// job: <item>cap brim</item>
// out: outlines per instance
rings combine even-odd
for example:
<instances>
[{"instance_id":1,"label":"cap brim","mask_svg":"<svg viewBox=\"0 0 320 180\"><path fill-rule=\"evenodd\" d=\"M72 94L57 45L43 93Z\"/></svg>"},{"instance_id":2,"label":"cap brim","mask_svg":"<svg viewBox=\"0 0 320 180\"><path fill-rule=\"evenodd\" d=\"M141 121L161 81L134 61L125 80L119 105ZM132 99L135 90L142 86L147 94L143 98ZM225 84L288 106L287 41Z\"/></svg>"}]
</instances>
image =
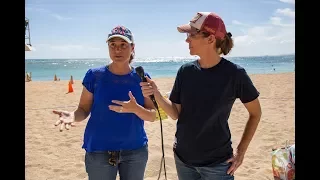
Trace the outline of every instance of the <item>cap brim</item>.
<instances>
[{"instance_id":1,"label":"cap brim","mask_svg":"<svg viewBox=\"0 0 320 180\"><path fill-rule=\"evenodd\" d=\"M177 27L177 28L180 33L188 33L197 32L197 29L193 27L189 24L185 24L183 25Z\"/></svg>"},{"instance_id":2,"label":"cap brim","mask_svg":"<svg viewBox=\"0 0 320 180\"><path fill-rule=\"evenodd\" d=\"M118 35L113 35L108 38L107 41L108 41L113 38L117 37L122 39L131 44L132 43L133 43L130 39L125 36L121 35L116 34Z\"/></svg>"}]
</instances>

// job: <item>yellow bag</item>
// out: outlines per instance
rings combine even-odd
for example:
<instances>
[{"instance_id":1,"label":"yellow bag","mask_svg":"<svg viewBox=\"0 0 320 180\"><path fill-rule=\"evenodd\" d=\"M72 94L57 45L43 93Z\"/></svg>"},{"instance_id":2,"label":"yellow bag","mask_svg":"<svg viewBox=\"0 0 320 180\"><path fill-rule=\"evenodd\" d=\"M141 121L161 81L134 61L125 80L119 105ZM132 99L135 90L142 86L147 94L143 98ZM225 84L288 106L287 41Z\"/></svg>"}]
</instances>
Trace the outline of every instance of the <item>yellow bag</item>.
<instances>
[{"instance_id":1,"label":"yellow bag","mask_svg":"<svg viewBox=\"0 0 320 180\"><path fill-rule=\"evenodd\" d=\"M159 110L162 121L163 120L167 119L169 117L167 115L161 107L159 107ZM160 120L159 114L157 111L156 116L156 120Z\"/></svg>"},{"instance_id":2,"label":"yellow bag","mask_svg":"<svg viewBox=\"0 0 320 180\"><path fill-rule=\"evenodd\" d=\"M168 116L160 106L159 109L160 115L162 120L168 119ZM159 114L157 111L156 116L156 120L160 120ZM164 97L167 98L166 94Z\"/></svg>"}]
</instances>

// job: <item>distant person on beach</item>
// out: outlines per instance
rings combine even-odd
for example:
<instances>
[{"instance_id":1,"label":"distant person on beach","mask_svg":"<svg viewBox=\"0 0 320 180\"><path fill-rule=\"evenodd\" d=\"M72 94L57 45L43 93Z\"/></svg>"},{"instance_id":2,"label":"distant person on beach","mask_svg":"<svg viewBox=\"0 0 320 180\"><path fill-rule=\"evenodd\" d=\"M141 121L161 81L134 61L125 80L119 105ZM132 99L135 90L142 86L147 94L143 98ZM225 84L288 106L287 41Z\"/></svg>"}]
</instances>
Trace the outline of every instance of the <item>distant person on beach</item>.
<instances>
[{"instance_id":1,"label":"distant person on beach","mask_svg":"<svg viewBox=\"0 0 320 180\"><path fill-rule=\"evenodd\" d=\"M75 122L80 122L87 118L90 114L84 134L84 140L82 148L86 149L85 158L85 165L89 180L115 180L118 172L121 180L143 180L148 156L148 139L144 127L144 121L154 121L156 118L156 112L153 104L151 100L143 96L140 85L141 79L130 64L134 57L134 50L135 46L132 33L128 28L121 26L116 26L108 36L107 43L109 48L109 52L112 62L108 65L88 70L82 82L83 88L78 107L75 111L71 112L54 110L54 113L59 115L59 119L55 125L61 125L59 130L68 129Z\"/></svg>"},{"instance_id":2,"label":"distant person on beach","mask_svg":"<svg viewBox=\"0 0 320 180\"><path fill-rule=\"evenodd\" d=\"M178 119L174 145L173 146L176 168L179 180L196 180L200 179L207 180L211 179L228 180L233 180L235 172L242 163L249 144L254 135L261 117L261 107L258 99L259 93L247 73L245 69L220 56L222 54L227 55L233 47L233 42L231 33L227 33L225 25L223 21L217 14L208 12L199 12L189 23L178 27L178 31L187 35L186 41L189 45L190 54L199 56L199 59L185 64L180 67L177 73L173 88L168 100L161 94L155 82L151 80L147 77L148 82L140 82L144 97L154 94L157 102L170 117L175 120ZM249 117L240 142L235 150L231 147L232 141L228 121L233 104L238 97L247 109Z\"/></svg>"},{"instance_id":3,"label":"distant person on beach","mask_svg":"<svg viewBox=\"0 0 320 180\"><path fill-rule=\"evenodd\" d=\"M32 81L31 71L30 73L26 72L26 77L25 81L28 82Z\"/></svg>"}]
</instances>

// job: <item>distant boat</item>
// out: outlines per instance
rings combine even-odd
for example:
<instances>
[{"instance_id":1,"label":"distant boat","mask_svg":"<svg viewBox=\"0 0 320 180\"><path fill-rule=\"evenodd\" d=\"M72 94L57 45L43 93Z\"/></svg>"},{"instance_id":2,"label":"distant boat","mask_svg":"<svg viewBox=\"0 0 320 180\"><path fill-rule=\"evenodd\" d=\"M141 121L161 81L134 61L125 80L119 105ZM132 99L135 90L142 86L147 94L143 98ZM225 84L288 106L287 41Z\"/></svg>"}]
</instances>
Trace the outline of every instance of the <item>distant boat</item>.
<instances>
[{"instance_id":1,"label":"distant boat","mask_svg":"<svg viewBox=\"0 0 320 180\"><path fill-rule=\"evenodd\" d=\"M32 51L34 49L31 44L30 35L29 19L27 18L25 18L25 40L27 40L27 42L25 42L25 51Z\"/></svg>"}]
</instances>

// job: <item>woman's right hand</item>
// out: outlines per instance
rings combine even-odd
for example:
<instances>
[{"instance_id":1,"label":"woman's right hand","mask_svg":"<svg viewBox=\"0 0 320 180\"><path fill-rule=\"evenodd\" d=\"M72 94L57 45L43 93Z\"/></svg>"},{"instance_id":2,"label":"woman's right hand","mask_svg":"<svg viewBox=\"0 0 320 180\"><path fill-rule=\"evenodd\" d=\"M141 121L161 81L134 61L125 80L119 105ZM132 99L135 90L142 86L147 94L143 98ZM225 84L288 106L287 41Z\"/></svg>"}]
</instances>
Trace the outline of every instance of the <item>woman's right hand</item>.
<instances>
[{"instance_id":1,"label":"woman's right hand","mask_svg":"<svg viewBox=\"0 0 320 180\"><path fill-rule=\"evenodd\" d=\"M53 110L53 113L59 115L59 120L53 125L57 126L60 125L60 131L63 131L64 128L68 130L69 130L70 126L75 126L74 123L75 121L74 112L63 111L57 110Z\"/></svg>"}]
</instances>

